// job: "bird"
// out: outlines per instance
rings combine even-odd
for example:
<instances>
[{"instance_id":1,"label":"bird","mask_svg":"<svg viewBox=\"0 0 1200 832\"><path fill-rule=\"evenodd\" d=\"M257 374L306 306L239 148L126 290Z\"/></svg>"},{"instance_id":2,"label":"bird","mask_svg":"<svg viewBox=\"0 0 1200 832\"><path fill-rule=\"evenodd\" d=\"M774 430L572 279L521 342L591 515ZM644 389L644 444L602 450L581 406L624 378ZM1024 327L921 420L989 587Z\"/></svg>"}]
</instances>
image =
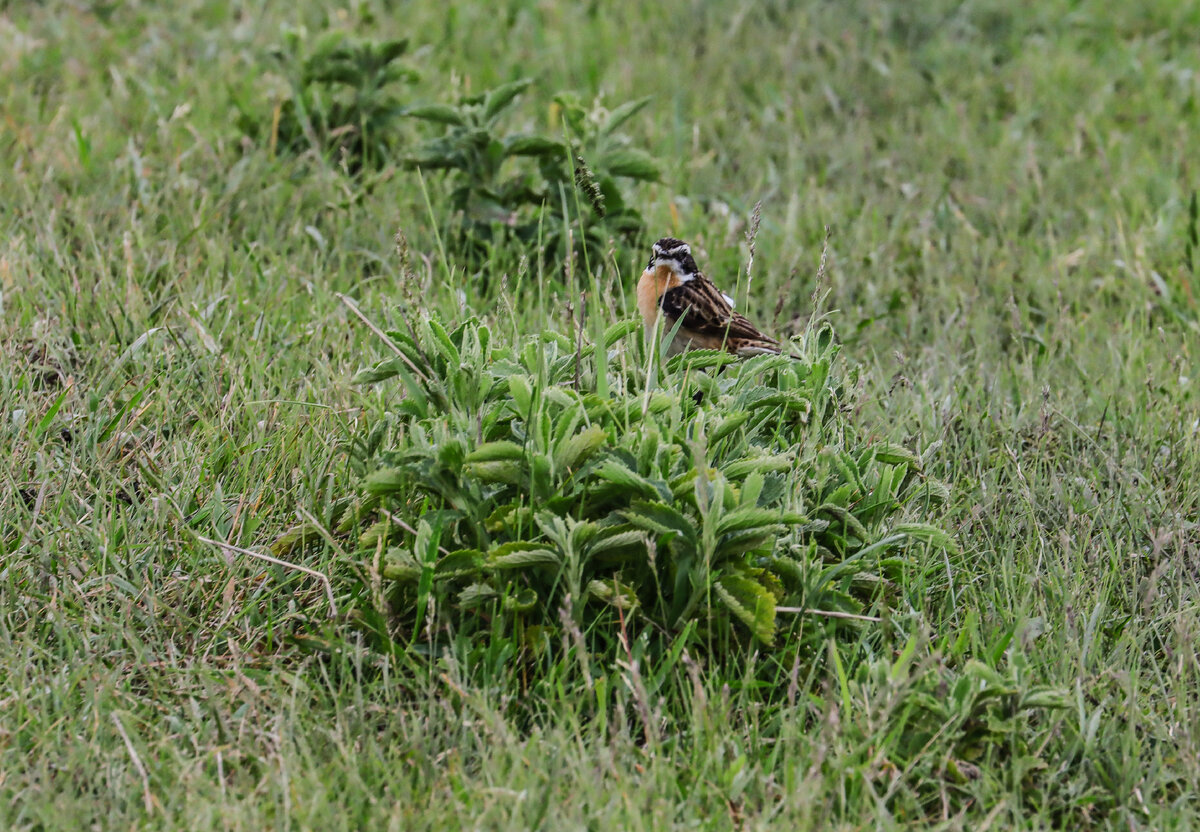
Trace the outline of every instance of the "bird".
<instances>
[{"instance_id":1,"label":"bird","mask_svg":"<svg viewBox=\"0 0 1200 832\"><path fill-rule=\"evenodd\" d=\"M665 237L654 243L649 264L640 277L636 290L637 306L651 338L661 315L665 331L670 332L682 318L677 332L667 349L667 355L675 355L690 349L724 350L740 357L768 354L783 354L779 342L763 334L746 318L734 309L734 299L719 290L698 268L689 246L678 238Z\"/></svg>"}]
</instances>

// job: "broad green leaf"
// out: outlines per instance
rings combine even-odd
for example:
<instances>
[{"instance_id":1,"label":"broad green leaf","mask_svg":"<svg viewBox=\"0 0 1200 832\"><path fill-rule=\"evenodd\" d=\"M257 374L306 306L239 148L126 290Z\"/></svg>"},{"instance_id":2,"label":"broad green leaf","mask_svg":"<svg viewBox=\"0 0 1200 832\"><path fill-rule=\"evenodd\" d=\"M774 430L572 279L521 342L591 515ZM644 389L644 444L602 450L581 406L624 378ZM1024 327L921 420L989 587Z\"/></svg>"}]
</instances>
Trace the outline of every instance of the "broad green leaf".
<instances>
[{"instance_id":1,"label":"broad green leaf","mask_svg":"<svg viewBox=\"0 0 1200 832\"><path fill-rule=\"evenodd\" d=\"M751 418L752 414L747 411L734 412L723 417L709 435L709 440L710 444L714 443L722 439L743 425Z\"/></svg>"},{"instance_id":2,"label":"broad green leaf","mask_svg":"<svg viewBox=\"0 0 1200 832\"><path fill-rule=\"evenodd\" d=\"M323 538L317 527L310 523L302 523L287 530L283 533L272 543L270 548L275 555L281 557L286 556L300 546L309 541Z\"/></svg>"},{"instance_id":3,"label":"broad green leaf","mask_svg":"<svg viewBox=\"0 0 1200 832\"><path fill-rule=\"evenodd\" d=\"M704 369L712 367L720 367L738 363L740 359L723 350L691 350L672 357L667 363L667 372L675 374L685 369Z\"/></svg>"},{"instance_id":4,"label":"broad green leaf","mask_svg":"<svg viewBox=\"0 0 1200 832\"><path fill-rule=\"evenodd\" d=\"M499 597L499 593L487 583L480 582L469 585L458 594L458 604L465 609L476 608Z\"/></svg>"},{"instance_id":5,"label":"broad green leaf","mask_svg":"<svg viewBox=\"0 0 1200 832\"><path fill-rule=\"evenodd\" d=\"M393 468L376 471L368 475L365 479L365 486L368 493L375 494L388 494L404 490L409 487L411 480L409 473L403 469Z\"/></svg>"},{"instance_id":6,"label":"broad green leaf","mask_svg":"<svg viewBox=\"0 0 1200 832\"><path fill-rule=\"evenodd\" d=\"M740 493L740 502L742 506L752 507L758 505L760 496L765 484L765 477L761 472L755 471L749 474L742 482Z\"/></svg>"},{"instance_id":7,"label":"broad green leaf","mask_svg":"<svg viewBox=\"0 0 1200 832\"><path fill-rule=\"evenodd\" d=\"M872 446L874 458L884 463L893 464L907 464L918 471L921 466L919 457L914 453L903 446L887 442L882 442Z\"/></svg>"},{"instance_id":8,"label":"broad green leaf","mask_svg":"<svg viewBox=\"0 0 1200 832\"><path fill-rule=\"evenodd\" d=\"M386 40L380 43L377 48L377 54L383 63L390 63L398 58L406 52L409 44L408 38L399 38Z\"/></svg>"},{"instance_id":9,"label":"broad green leaf","mask_svg":"<svg viewBox=\"0 0 1200 832\"><path fill-rule=\"evenodd\" d=\"M631 118L649 104L652 99L649 95L642 98L623 103L612 110L605 121L601 132L606 135L611 135Z\"/></svg>"},{"instance_id":10,"label":"broad green leaf","mask_svg":"<svg viewBox=\"0 0 1200 832\"><path fill-rule=\"evenodd\" d=\"M643 326L641 319L631 318L620 321L608 327L603 334L602 341L604 349L608 349L631 333L636 331Z\"/></svg>"},{"instance_id":11,"label":"broad green leaf","mask_svg":"<svg viewBox=\"0 0 1200 832\"><path fill-rule=\"evenodd\" d=\"M737 574L724 574L712 586L718 597L731 612L751 630L755 637L769 646L773 645L775 633L776 597L757 581Z\"/></svg>"},{"instance_id":12,"label":"broad green leaf","mask_svg":"<svg viewBox=\"0 0 1200 832\"><path fill-rule=\"evenodd\" d=\"M644 547L646 533L641 530L634 529L598 538L592 542L589 548L589 554L596 556L636 547Z\"/></svg>"},{"instance_id":13,"label":"broad green leaf","mask_svg":"<svg viewBox=\"0 0 1200 832\"><path fill-rule=\"evenodd\" d=\"M526 375L512 374L509 378L509 389L512 399L512 403L518 416L523 419L528 419L531 413L532 394L532 380Z\"/></svg>"},{"instance_id":14,"label":"broad green leaf","mask_svg":"<svg viewBox=\"0 0 1200 832\"><path fill-rule=\"evenodd\" d=\"M736 481L753 472L789 471L795 464L797 458L792 454L778 454L774 455L752 456L733 461L721 467L721 471L730 481Z\"/></svg>"},{"instance_id":15,"label":"broad green leaf","mask_svg":"<svg viewBox=\"0 0 1200 832\"><path fill-rule=\"evenodd\" d=\"M436 318L430 317L425 320L431 336L428 340L450 367L458 366L460 359L460 354L442 324Z\"/></svg>"},{"instance_id":16,"label":"broad green leaf","mask_svg":"<svg viewBox=\"0 0 1200 832\"><path fill-rule=\"evenodd\" d=\"M565 158L567 151L565 146L560 142L545 137L533 135L516 135L506 137L503 143L504 151L506 156L525 156Z\"/></svg>"},{"instance_id":17,"label":"broad green leaf","mask_svg":"<svg viewBox=\"0 0 1200 832\"><path fill-rule=\"evenodd\" d=\"M529 566L560 565L560 558L557 552L543 548L537 549L517 551L507 555L490 558L487 563L488 567L496 569L517 569Z\"/></svg>"},{"instance_id":18,"label":"broad green leaf","mask_svg":"<svg viewBox=\"0 0 1200 832\"><path fill-rule=\"evenodd\" d=\"M392 547L388 552L383 562L380 575L385 579L407 584L414 584L418 582L422 574L422 566L412 557L410 553Z\"/></svg>"},{"instance_id":19,"label":"broad green leaf","mask_svg":"<svg viewBox=\"0 0 1200 832\"><path fill-rule=\"evenodd\" d=\"M531 611L537 606L538 598L537 592L530 587L524 587L515 595L506 595L503 601L503 609L509 612L523 613Z\"/></svg>"},{"instance_id":20,"label":"broad green leaf","mask_svg":"<svg viewBox=\"0 0 1200 832\"><path fill-rule=\"evenodd\" d=\"M776 526L760 527L731 533L723 536L716 548L715 555L715 561L721 561L733 555L741 555L749 552L770 549L784 528L781 524Z\"/></svg>"},{"instance_id":21,"label":"broad green leaf","mask_svg":"<svg viewBox=\"0 0 1200 832\"><path fill-rule=\"evenodd\" d=\"M716 528L717 534L722 534L756 528L783 525L797 525L807 522L807 518L802 514L755 507L740 509L725 515L718 522Z\"/></svg>"},{"instance_id":22,"label":"broad green leaf","mask_svg":"<svg viewBox=\"0 0 1200 832\"><path fill-rule=\"evenodd\" d=\"M455 551L441 557L436 564L434 572L435 579L441 580L458 579L479 573L483 566L484 556L481 551L472 549L464 549Z\"/></svg>"},{"instance_id":23,"label":"broad green leaf","mask_svg":"<svg viewBox=\"0 0 1200 832\"><path fill-rule=\"evenodd\" d=\"M696 540L698 529L697 521L682 514L676 507L662 502L639 501L634 502L630 509L621 512L621 516L634 526L661 534L675 533L692 542Z\"/></svg>"},{"instance_id":24,"label":"broad green leaf","mask_svg":"<svg viewBox=\"0 0 1200 832\"><path fill-rule=\"evenodd\" d=\"M507 440L484 443L467 455L465 462L468 464L480 462L487 462L505 460L522 460L525 456L525 449L517 443Z\"/></svg>"},{"instance_id":25,"label":"broad green leaf","mask_svg":"<svg viewBox=\"0 0 1200 832\"><path fill-rule=\"evenodd\" d=\"M614 459L608 459L595 472L596 476L635 493L650 498L658 498L662 496L656 486L645 477L623 465Z\"/></svg>"},{"instance_id":26,"label":"broad green leaf","mask_svg":"<svg viewBox=\"0 0 1200 832\"><path fill-rule=\"evenodd\" d=\"M502 483L513 485L519 484L522 479L522 465L519 461L507 459L466 463L463 469L464 473L483 482Z\"/></svg>"},{"instance_id":27,"label":"broad green leaf","mask_svg":"<svg viewBox=\"0 0 1200 832\"><path fill-rule=\"evenodd\" d=\"M489 121L510 105L513 100L530 86L533 82L533 78L525 78L502 85L486 93L483 105L483 118Z\"/></svg>"},{"instance_id":28,"label":"broad green leaf","mask_svg":"<svg viewBox=\"0 0 1200 832\"><path fill-rule=\"evenodd\" d=\"M658 181L661 176L660 168L654 158L642 151L631 148L618 148L607 153L602 157L600 166L610 174L616 176L620 176L642 181Z\"/></svg>"},{"instance_id":29,"label":"broad green leaf","mask_svg":"<svg viewBox=\"0 0 1200 832\"><path fill-rule=\"evenodd\" d=\"M954 538L946 531L936 526L926 523L909 522L896 524L890 532L905 535L913 539L928 543L936 547L944 549L953 554L959 554L960 550Z\"/></svg>"},{"instance_id":30,"label":"broad green leaf","mask_svg":"<svg viewBox=\"0 0 1200 832\"><path fill-rule=\"evenodd\" d=\"M593 425L571 437L559 450L556 455L555 463L558 468L573 470L583 463L599 449L608 438L605 430L597 425Z\"/></svg>"},{"instance_id":31,"label":"broad green leaf","mask_svg":"<svg viewBox=\"0 0 1200 832\"><path fill-rule=\"evenodd\" d=\"M927 500L940 503L949 501L951 497L950 489L943 483L937 480L928 479L924 480L917 480L901 495L905 501L918 502Z\"/></svg>"},{"instance_id":32,"label":"broad green leaf","mask_svg":"<svg viewBox=\"0 0 1200 832\"><path fill-rule=\"evenodd\" d=\"M548 549L542 544L525 541L519 541L500 545L490 551L486 563L487 567L497 569L517 569L528 566L553 565L558 565L561 559L559 553Z\"/></svg>"},{"instance_id":33,"label":"broad green leaf","mask_svg":"<svg viewBox=\"0 0 1200 832\"><path fill-rule=\"evenodd\" d=\"M1040 686L1036 686L1023 693L1020 699L1020 708L1045 708L1062 709L1071 707L1071 697L1065 690Z\"/></svg>"},{"instance_id":34,"label":"broad green leaf","mask_svg":"<svg viewBox=\"0 0 1200 832\"><path fill-rule=\"evenodd\" d=\"M835 528L840 524L844 524L846 530L865 542L870 536L866 528L856 516L846 509L836 504L826 503L818 507L815 514L826 513L835 518L831 523L831 528Z\"/></svg>"},{"instance_id":35,"label":"broad green leaf","mask_svg":"<svg viewBox=\"0 0 1200 832\"><path fill-rule=\"evenodd\" d=\"M403 111L403 115L414 118L445 124L459 126L465 126L466 120L463 114L458 108L444 104L427 104L408 107Z\"/></svg>"}]
</instances>

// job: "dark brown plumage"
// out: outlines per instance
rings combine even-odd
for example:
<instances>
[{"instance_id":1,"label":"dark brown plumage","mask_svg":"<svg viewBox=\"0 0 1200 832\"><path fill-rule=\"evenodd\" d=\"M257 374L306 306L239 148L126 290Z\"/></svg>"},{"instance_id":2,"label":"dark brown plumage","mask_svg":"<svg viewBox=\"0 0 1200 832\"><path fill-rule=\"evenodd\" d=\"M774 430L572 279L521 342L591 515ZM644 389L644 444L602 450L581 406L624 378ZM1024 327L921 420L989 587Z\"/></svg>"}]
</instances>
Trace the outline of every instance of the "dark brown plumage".
<instances>
[{"instance_id":1,"label":"dark brown plumage","mask_svg":"<svg viewBox=\"0 0 1200 832\"><path fill-rule=\"evenodd\" d=\"M651 260L640 278L637 290L638 306L648 331L657 326L659 315L663 316L665 330L670 331L681 321L675 338L668 348L670 355L692 348L725 349L732 353L743 356L768 353L778 354L782 351L778 342L762 333L733 308L732 299L723 293L699 271L687 245L676 238L664 238L655 243Z\"/></svg>"}]
</instances>

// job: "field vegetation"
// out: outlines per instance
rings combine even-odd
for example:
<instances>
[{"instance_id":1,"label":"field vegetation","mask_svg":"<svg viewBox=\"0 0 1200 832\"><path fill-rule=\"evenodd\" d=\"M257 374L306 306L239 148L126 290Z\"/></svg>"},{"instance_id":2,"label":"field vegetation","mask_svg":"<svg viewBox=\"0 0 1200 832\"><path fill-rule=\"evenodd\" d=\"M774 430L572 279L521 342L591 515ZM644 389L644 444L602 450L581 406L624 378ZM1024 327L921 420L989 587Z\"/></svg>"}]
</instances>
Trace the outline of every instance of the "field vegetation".
<instances>
[{"instance_id":1,"label":"field vegetation","mask_svg":"<svg viewBox=\"0 0 1200 832\"><path fill-rule=\"evenodd\" d=\"M490 2L57 2L0 4L0 827L7 829L539 829L1192 828L1200 819L1200 423L1194 353L1200 343L1199 3L981 0ZM734 361L710 351L661 360L637 321L631 290L658 236L689 240L702 268L793 355Z\"/></svg>"}]
</instances>

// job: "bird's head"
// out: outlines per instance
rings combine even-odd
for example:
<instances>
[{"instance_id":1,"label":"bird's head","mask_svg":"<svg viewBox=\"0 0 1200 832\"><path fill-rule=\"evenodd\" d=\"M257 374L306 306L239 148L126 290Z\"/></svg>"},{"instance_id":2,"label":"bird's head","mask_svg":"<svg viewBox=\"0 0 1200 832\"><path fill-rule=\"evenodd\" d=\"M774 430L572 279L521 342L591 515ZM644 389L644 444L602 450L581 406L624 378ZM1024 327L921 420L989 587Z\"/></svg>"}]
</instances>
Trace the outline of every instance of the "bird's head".
<instances>
[{"instance_id":1,"label":"bird's head","mask_svg":"<svg viewBox=\"0 0 1200 832\"><path fill-rule=\"evenodd\" d=\"M699 272L689 246L679 239L665 237L654 243L651 257L646 270L652 271L660 267L667 268L684 283Z\"/></svg>"}]
</instances>

